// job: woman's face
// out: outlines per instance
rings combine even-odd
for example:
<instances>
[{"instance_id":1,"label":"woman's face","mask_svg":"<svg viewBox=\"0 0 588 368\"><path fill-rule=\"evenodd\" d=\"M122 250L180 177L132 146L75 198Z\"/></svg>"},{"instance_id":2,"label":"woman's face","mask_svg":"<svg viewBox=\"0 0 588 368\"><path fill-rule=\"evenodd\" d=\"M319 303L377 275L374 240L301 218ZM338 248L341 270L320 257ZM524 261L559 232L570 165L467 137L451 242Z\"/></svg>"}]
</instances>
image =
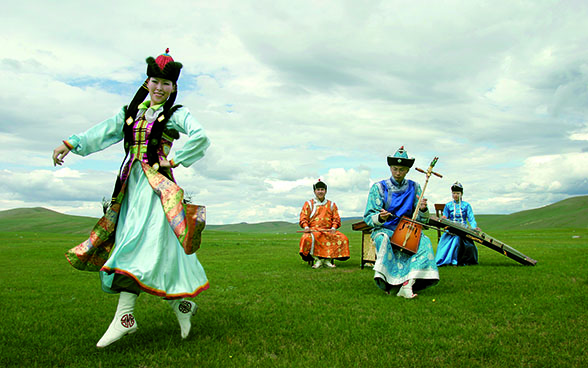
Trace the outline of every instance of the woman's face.
<instances>
[{"instance_id":1,"label":"woman's face","mask_svg":"<svg viewBox=\"0 0 588 368\"><path fill-rule=\"evenodd\" d=\"M150 97L151 106L157 105L165 102L169 97L171 93L175 91L176 87L172 81L166 79L150 77L148 84L148 89Z\"/></svg>"},{"instance_id":2,"label":"woman's face","mask_svg":"<svg viewBox=\"0 0 588 368\"><path fill-rule=\"evenodd\" d=\"M454 201L459 202L461 198L462 193L460 192L454 191L453 193L452 191L452 196Z\"/></svg>"}]
</instances>

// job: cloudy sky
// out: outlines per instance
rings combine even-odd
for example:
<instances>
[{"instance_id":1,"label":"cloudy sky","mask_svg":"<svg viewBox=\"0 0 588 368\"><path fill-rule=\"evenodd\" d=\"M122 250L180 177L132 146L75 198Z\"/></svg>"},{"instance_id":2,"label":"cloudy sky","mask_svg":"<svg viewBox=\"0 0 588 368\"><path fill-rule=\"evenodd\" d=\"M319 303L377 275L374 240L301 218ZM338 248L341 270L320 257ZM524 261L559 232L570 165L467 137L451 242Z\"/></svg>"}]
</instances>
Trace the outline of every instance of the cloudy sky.
<instances>
[{"instance_id":1,"label":"cloudy sky","mask_svg":"<svg viewBox=\"0 0 588 368\"><path fill-rule=\"evenodd\" d=\"M196 202L207 206L209 224L281 220L295 222L304 201L312 197L312 185L319 177L329 185L328 197L337 203L342 217L362 216L371 183L390 176L385 157L403 145L423 170L436 155L440 158L435 168L444 178L431 177L425 194L431 203L449 202L451 184L457 180L464 184L464 197L478 214L504 214L538 207L573 196L588 194L588 4L583 1L341 1L82 1L23 1L4 3L0 19L3 29L0 36L0 174L0 210L41 206L68 214L100 216L102 198L110 195L123 150L121 143L84 158L70 153L63 167L52 167L51 151L71 134L80 132L113 115L130 100L145 77L145 57L158 55L168 47L173 57L184 64L179 84L178 102L189 108L213 142L204 159L189 167L175 170L177 181ZM424 185L424 175L411 169L408 177Z\"/></svg>"}]
</instances>

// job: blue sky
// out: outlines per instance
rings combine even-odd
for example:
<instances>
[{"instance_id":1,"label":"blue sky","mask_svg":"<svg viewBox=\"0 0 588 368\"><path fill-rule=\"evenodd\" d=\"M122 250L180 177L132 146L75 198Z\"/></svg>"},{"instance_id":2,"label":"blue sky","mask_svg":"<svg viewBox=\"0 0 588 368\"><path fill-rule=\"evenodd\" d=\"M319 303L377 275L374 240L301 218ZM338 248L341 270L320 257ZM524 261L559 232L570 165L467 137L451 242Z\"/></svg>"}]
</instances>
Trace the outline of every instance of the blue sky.
<instances>
[{"instance_id":1,"label":"blue sky","mask_svg":"<svg viewBox=\"0 0 588 368\"><path fill-rule=\"evenodd\" d=\"M430 179L426 195L433 204L450 201L450 185L458 179L464 186L464 199L472 204L475 213L508 213L539 207L571 196L588 194L588 21L588 5L579 1L296 1L216 1L168 1L164 11L157 11L158 1L93 2L64 0L5 3L1 16L3 35L0 39L0 115L1 162L0 209L41 206L69 214L100 216L102 197L109 197L123 153L121 143L85 158L69 154L63 167L53 168L50 153L62 140L113 115L130 100L145 77L145 59L169 49L174 59L183 63L177 102L189 108L213 142L204 159L187 168L176 169L177 182L199 203L207 206L209 224L279 220L295 222L303 203L312 196L311 186L319 177L329 185L328 197L336 202L343 217L361 216L371 183L389 176L385 157L403 145L419 167L426 168L434 156L440 156L436 168L444 177ZM423 175L412 170L407 177L423 184Z\"/></svg>"}]
</instances>

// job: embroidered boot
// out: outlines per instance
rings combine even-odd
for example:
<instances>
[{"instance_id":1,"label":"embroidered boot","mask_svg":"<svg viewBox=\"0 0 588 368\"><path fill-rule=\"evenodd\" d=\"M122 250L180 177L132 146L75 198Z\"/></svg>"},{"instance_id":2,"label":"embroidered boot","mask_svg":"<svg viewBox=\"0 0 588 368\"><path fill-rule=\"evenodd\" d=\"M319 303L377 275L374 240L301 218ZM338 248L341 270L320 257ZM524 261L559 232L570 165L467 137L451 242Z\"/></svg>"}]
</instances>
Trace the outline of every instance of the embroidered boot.
<instances>
[{"instance_id":1,"label":"embroidered boot","mask_svg":"<svg viewBox=\"0 0 588 368\"><path fill-rule=\"evenodd\" d=\"M191 327L191 317L196 314L198 307L194 302L182 299L180 300L167 300L177 317L180 325L181 331L181 337L185 339L189 334Z\"/></svg>"},{"instance_id":2,"label":"embroidered boot","mask_svg":"<svg viewBox=\"0 0 588 368\"><path fill-rule=\"evenodd\" d=\"M416 297L418 295L413 293L412 288L413 285L415 281L414 279L410 279L410 280L405 281L397 294L397 296L406 298L411 299Z\"/></svg>"},{"instance_id":3,"label":"embroidered boot","mask_svg":"<svg viewBox=\"0 0 588 368\"><path fill-rule=\"evenodd\" d=\"M126 292L121 292L115 316L106 332L99 341L96 346L99 348L103 348L117 341L125 335L136 332L137 326L133 313L135 303L138 295Z\"/></svg>"}]
</instances>

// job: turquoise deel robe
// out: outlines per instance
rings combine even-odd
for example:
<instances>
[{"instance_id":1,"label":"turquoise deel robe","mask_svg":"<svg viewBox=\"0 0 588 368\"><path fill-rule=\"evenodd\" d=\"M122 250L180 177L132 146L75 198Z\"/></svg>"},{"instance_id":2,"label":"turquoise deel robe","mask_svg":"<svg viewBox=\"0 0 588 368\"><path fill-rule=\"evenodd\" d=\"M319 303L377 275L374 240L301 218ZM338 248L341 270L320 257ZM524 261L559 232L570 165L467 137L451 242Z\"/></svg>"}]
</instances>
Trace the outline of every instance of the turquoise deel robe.
<instances>
[{"instance_id":1,"label":"turquoise deel robe","mask_svg":"<svg viewBox=\"0 0 588 368\"><path fill-rule=\"evenodd\" d=\"M117 221L114 246L100 273L103 291L116 292L113 283L115 274L124 275L134 280L142 290L152 294L168 298L192 297L208 288L208 280L196 254L186 255L165 215L160 198L149 184L139 161L133 162L126 184L126 190ZM192 116L186 108L180 108L174 113L165 126L188 136L181 149L175 152L174 157L169 156L166 158L187 167L203 157L210 143L201 126ZM124 109L116 115L94 126L85 132L70 136L67 141L73 148L72 152L84 156L101 150L123 140ZM149 107L144 103L139 111L139 117L143 113L148 121L153 121L162 110L162 106ZM104 272L105 268L113 272Z\"/></svg>"},{"instance_id":2,"label":"turquoise deel robe","mask_svg":"<svg viewBox=\"0 0 588 368\"><path fill-rule=\"evenodd\" d=\"M478 250L475 244L469 239L445 232L440 239L437 248L435 259L437 266L452 265L474 265L478 264ZM463 201L458 202L452 201L445 205L443 215L448 219L465 226L476 228L477 224L470 204Z\"/></svg>"},{"instance_id":3,"label":"turquoise deel robe","mask_svg":"<svg viewBox=\"0 0 588 368\"><path fill-rule=\"evenodd\" d=\"M374 278L377 285L384 291L389 291L393 288L398 287L407 280L414 279L413 291L422 290L439 282L439 273L434 261L434 253L431 242L425 235L421 235L418 251L413 255L402 252L390 244L390 239L401 216L412 218L421 190L419 184L407 179L398 184L392 177L376 183L371 187L364 215L364 221L373 228L371 236L375 244L376 250L376 262L374 266L375 273ZM390 216L384 224L379 221L379 214L382 207L398 217ZM418 221L428 221L429 212L424 213L419 210Z\"/></svg>"}]
</instances>

